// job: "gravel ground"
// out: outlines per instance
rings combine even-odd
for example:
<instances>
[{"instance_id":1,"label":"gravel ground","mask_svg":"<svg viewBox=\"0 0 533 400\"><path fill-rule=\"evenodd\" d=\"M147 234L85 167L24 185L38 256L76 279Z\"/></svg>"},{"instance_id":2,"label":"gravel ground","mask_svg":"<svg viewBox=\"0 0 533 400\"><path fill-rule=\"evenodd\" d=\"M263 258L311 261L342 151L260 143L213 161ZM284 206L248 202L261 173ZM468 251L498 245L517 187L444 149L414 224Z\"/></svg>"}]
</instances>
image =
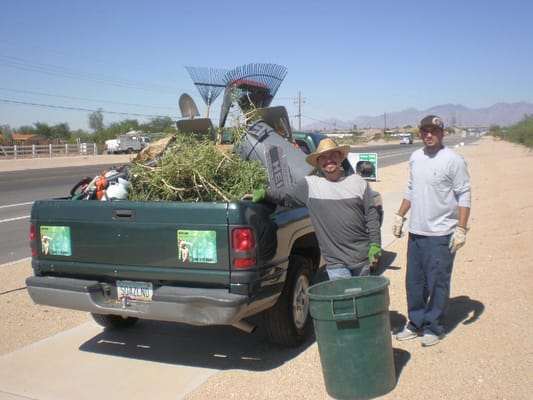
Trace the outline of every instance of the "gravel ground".
<instances>
[{"instance_id":1,"label":"gravel ground","mask_svg":"<svg viewBox=\"0 0 533 400\"><path fill-rule=\"evenodd\" d=\"M382 399L529 399L533 390L533 339L528 333L533 321L532 264L533 247L530 243L533 236L533 153L519 146L483 137L477 144L457 149L468 161L473 187L473 204L466 246L457 255L452 282L451 302L446 321L448 335L439 345L423 349L418 341L400 342L392 341L398 378L396 387ZM217 373L187 396L187 400L206 399L327 399L316 341L284 364L266 371L228 370ZM24 279L31 274L29 262L0 266L0 312L2 316L0 354L4 354L89 320L89 316L83 313L34 305L25 291ZM393 331L400 329L405 322L406 308L404 284L406 237L393 242L386 250L387 267L383 273L389 280L391 322ZM407 163L380 169L380 181L371 185L381 193L402 190L407 180ZM395 212L398 205L394 205L388 212Z\"/></svg>"}]
</instances>

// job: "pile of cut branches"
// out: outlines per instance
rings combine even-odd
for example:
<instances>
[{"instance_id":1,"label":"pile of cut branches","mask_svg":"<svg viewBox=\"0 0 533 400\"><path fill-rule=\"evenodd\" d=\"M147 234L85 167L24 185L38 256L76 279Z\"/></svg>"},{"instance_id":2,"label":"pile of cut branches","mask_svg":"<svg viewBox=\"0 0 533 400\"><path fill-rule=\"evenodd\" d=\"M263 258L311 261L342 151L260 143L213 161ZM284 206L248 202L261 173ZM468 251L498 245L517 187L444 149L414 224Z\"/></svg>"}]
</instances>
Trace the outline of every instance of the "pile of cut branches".
<instances>
[{"instance_id":1,"label":"pile of cut branches","mask_svg":"<svg viewBox=\"0 0 533 400\"><path fill-rule=\"evenodd\" d=\"M129 194L129 200L154 201L233 201L241 199L245 194L251 193L254 188L268 187L268 176L262 164L257 161L245 161L234 154L219 149L210 141L198 141L194 137L183 135L177 135L175 141L161 155L157 160L134 161L130 169L130 178L131 186Z\"/></svg>"}]
</instances>

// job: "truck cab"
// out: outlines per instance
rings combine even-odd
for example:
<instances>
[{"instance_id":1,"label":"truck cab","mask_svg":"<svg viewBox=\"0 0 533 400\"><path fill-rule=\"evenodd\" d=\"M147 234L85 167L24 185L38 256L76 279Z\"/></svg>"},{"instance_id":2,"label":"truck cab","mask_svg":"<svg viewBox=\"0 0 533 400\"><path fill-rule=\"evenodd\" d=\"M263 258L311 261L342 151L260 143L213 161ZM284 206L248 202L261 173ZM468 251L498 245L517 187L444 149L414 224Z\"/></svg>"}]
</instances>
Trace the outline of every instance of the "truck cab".
<instances>
[{"instance_id":1,"label":"truck cab","mask_svg":"<svg viewBox=\"0 0 533 400\"><path fill-rule=\"evenodd\" d=\"M304 153L309 154L315 151L318 146L319 142L324 138L328 137L327 135L318 133L294 132L293 131L292 136L294 140L299 147Z\"/></svg>"}]
</instances>

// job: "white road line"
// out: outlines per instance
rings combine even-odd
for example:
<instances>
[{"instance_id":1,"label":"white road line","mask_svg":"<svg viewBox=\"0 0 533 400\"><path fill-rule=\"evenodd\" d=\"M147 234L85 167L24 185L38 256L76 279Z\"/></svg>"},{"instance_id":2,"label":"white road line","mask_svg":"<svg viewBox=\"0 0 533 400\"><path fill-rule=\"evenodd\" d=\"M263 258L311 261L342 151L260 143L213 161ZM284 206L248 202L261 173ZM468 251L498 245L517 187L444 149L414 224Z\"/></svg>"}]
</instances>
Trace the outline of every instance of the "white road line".
<instances>
[{"instance_id":1,"label":"white road line","mask_svg":"<svg viewBox=\"0 0 533 400\"><path fill-rule=\"evenodd\" d=\"M0 208L8 208L12 207L23 206L33 204L33 202L24 202L26 203L21 203L5 205L0 206Z\"/></svg>"},{"instance_id":2,"label":"white road line","mask_svg":"<svg viewBox=\"0 0 533 400\"><path fill-rule=\"evenodd\" d=\"M30 216L28 215L26 216L24 216L12 218L1 220L0 219L0 223L8 222L24 219L30 218Z\"/></svg>"}]
</instances>

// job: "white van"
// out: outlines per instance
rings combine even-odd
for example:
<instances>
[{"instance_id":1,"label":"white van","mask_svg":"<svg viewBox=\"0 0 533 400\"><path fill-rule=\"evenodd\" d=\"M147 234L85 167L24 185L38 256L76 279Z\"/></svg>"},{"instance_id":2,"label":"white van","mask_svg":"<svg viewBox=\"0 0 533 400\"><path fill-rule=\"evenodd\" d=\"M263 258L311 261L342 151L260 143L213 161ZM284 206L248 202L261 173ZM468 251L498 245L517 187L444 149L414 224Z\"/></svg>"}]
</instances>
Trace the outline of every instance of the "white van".
<instances>
[{"instance_id":1,"label":"white van","mask_svg":"<svg viewBox=\"0 0 533 400\"><path fill-rule=\"evenodd\" d=\"M413 138L411 133L405 133L400 136L400 144L413 144Z\"/></svg>"},{"instance_id":2,"label":"white van","mask_svg":"<svg viewBox=\"0 0 533 400\"><path fill-rule=\"evenodd\" d=\"M119 144L117 139L110 139L105 141L105 152L108 154L114 154L118 152L118 148Z\"/></svg>"}]
</instances>

